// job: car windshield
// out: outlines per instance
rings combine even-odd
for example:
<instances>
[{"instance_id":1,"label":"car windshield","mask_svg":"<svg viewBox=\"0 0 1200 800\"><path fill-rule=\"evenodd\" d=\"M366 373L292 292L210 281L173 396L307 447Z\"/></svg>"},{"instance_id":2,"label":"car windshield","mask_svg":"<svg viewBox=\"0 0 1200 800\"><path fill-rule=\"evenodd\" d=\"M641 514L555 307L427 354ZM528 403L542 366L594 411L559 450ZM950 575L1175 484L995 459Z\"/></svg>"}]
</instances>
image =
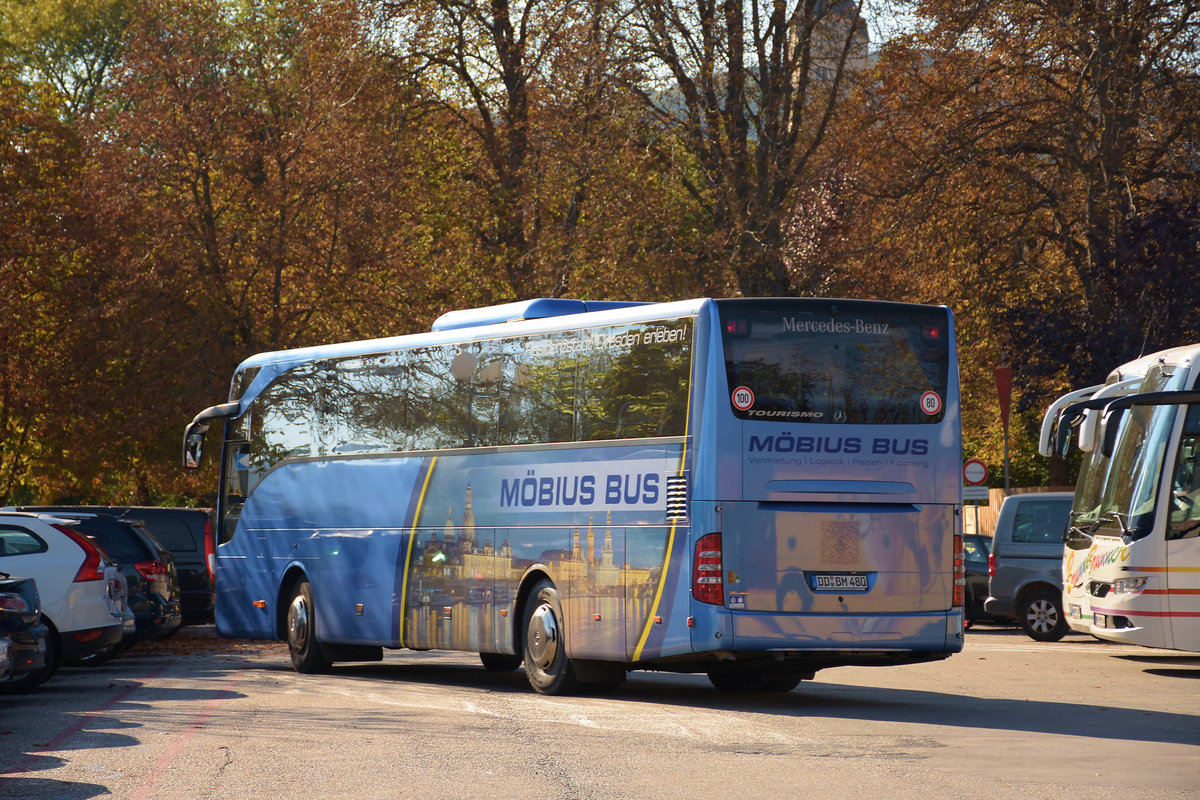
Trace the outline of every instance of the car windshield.
<instances>
[{"instance_id":1,"label":"car windshield","mask_svg":"<svg viewBox=\"0 0 1200 800\"><path fill-rule=\"evenodd\" d=\"M1098 448L1084 462L1085 470L1081 472L1072 515L1072 524L1076 530L1092 532L1102 529L1110 533L1125 533L1135 540L1144 537L1152 530L1157 492L1162 472L1165 453L1178 411L1175 405L1135 406L1121 415L1118 434L1112 456L1106 459ZM1185 388L1188 371L1169 365L1158 365L1148 371L1139 393L1174 391Z\"/></svg>"}]
</instances>

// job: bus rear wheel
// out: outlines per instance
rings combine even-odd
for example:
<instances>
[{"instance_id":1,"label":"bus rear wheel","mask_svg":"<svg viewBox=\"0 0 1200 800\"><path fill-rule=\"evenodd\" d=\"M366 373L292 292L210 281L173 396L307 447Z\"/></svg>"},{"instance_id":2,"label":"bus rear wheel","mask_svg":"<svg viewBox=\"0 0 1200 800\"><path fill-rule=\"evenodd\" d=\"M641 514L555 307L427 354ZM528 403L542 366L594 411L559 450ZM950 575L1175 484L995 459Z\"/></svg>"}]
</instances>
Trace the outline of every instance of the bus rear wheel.
<instances>
[{"instance_id":1,"label":"bus rear wheel","mask_svg":"<svg viewBox=\"0 0 1200 800\"><path fill-rule=\"evenodd\" d=\"M708 673L709 680L718 691L730 693L751 692L765 692L786 693L797 687L803 678L799 675L784 673L738 672L722 672L714 671Z\"/></svg>"},{"instance_id":2,"label":"bus rear wheel","mask_svg":"<svg viewBox=\"0 0 1200 800\"><path fill-rule=\"evenodd\" d=\"M292 662L295 669L302 674L317 674L327 672L331 665L331 661L327 659L315 637L316 619L311 587L307 580L302 579L296 583L287 615L287 641Z\"/></svg>"},{"instance_id":3,"label":"bus rear wheel","mask_svg":"<svg viewBox=\"0 0 1200 800\"><path fill-rule=\"evenodd\" d=\"M556 587L548 580L541 580L533 588L525 607L523 647L526 675L532 687L539 693L551 695L567 694L578 690L579 683L566 652L566 644L563 626L563 615Z\"/></svg>"}]
</instances>

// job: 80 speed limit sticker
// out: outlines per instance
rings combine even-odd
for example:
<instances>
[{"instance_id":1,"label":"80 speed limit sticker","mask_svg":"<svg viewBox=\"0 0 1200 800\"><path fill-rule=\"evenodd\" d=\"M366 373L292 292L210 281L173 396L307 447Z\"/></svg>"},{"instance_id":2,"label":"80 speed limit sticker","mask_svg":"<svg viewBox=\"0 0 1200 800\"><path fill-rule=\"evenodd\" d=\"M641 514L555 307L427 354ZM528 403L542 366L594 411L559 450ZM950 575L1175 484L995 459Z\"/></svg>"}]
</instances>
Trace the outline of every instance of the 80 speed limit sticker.
<instances>
[{"instance_id":1,"label":"80 speed limit sticker","mask_svg":"<svg viewBox=\"0 0 1200 800\"><path fill-rule=\"evenodd\" d=\"M929 416L933 416L937 414L942 410L943 404L942 399L938 393L931 391L924 392L920 399L920 404L921 410Z\"/></svg>"},{"instance_id":2,"label":"80 speed limit sticker","mask_svg":"<svg viewBox=\"0 0 1200 800\"><path fill-rule=\"evenodd\" d=\"M749 409L753 406L755 397L753 391L749 388L745 386L738 386L732 393L732 404L738 410L744 411Z\"/></svg>"}]
</instances>

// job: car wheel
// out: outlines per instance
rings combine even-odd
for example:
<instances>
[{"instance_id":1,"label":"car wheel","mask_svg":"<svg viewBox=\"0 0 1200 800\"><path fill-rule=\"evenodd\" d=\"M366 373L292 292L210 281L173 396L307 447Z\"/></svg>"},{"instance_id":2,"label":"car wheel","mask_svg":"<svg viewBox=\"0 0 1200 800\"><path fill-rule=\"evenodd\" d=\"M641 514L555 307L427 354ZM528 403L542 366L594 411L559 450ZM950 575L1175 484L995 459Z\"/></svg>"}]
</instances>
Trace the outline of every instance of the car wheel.
<instances>
[{"instance_id":1,"label":"car wheel","mask_svg":"<svg viewBox=\"0 0 1200 800\"><path fill-rule=\"evenodd\" d=\"M566 655L566 646L561 606L555 586L548 580L543 580L535 585L526 605L523 632L524 663L527 677L532 687L539 693L551 695L566 694L578 690L579 682Z\"/></svg>"},{"instance_id":2,"label":"car wheel","mask_svg":"<svg viewBox=\"0 0 1200 800\"><path fill-rule=\"evenodd\" d=\"M1026 634L1037 641L1052 642L1060 640L1067 633L1069 626L1062 609L1061 598L1050 590L1039 590L1030 594L1022 601L1019 613L1020 624Z\"/></svg>"},{"instance_id":3,"label":"car wheel","mask_svg":"<svg viewBox=\"0 0 1200 800\"><path fill-rule=\"evenodd\" d=\"M301 579L295 586L287 615L287 641L293 665L298 672L305 674L317 674L327 672L332 662L326 658L315 637L316 625L315 607L313 603L311 587L307 580Z\"/></svg>"},{"instance_id":4,"label":"car wheel","mask_svg":"<svg viewBox=\"0 0 1200 800\"><path fill-rule=\"evenodd\" d=\"M482 663L486 670L498 672L506 672L515 670L522 664L522 658L516 655L481 652L479 655Z\"/></svg>"}]
</instances>

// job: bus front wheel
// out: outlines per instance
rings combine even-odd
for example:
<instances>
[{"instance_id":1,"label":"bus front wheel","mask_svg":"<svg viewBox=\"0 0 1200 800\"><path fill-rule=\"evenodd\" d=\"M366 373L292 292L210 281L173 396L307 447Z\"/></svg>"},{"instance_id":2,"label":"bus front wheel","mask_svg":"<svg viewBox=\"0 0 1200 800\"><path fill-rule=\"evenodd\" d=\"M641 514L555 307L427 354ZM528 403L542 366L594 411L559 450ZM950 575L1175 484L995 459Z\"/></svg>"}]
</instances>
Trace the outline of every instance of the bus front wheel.
<instances>
[{"instance_id":1,"label":"bus front wheel","mask_svg":"<svg viewBox=\"0 0 1200 800\"><path fill-rule=\"evenodd\" d=\"M332 662L327 659L315 637L316 619L311 587L308 581L301 579L294 587L292 599L287 612L287 641L292 662L295 669L302 674L317 674L327 672Z\"/></svg>"},{"instance_id":2,"label":"bus front wheel","mask_svg":"<svg viewBox=\"0 0 1200 800\"><path fill-rule=\"evenodd\" d=\"M539 693L553 695L571 693L579 688L579 683L566 652L566 645L563 626L563 615L557 591L549 580L542 580L535 585L526 604L524 623L523 649L526 674L531 686Z\"/></svg>"}]
</instances>

